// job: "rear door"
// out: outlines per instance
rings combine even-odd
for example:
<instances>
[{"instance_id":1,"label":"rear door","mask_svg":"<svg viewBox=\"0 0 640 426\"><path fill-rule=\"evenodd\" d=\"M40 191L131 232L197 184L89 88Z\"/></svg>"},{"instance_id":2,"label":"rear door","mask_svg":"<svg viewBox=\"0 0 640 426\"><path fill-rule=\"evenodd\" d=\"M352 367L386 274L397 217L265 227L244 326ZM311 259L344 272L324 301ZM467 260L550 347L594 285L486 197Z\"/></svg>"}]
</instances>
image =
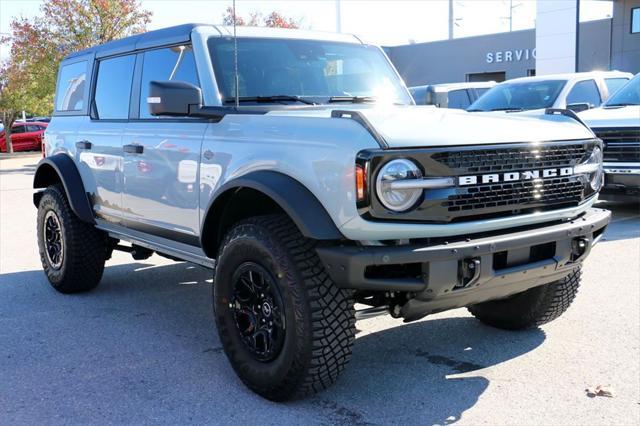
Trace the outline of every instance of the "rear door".
<instances>
[{"instance_id":1,"label":"rear door","mask_svg":"<svg viewBox=\"0 0 640 426\"><path fill-rule=\"evenodd\" d=\"M124 216L128 227L183 242L197 244L199 231L198 202L198 162L203 138L208 122L200 119L151 116L147 102L150 81L183 81L199 86L199 81L193 51L190 45L179 45L145 51L138 55L139 66L137 70L134 99L137 101L123 139L124 149Z\"/></svg>"},{"instance_id":2,"label":"rear door","mask_svg":"<svg viewBox=\"0 0 640 426\"><path fill-rule=\"evenodd\" d=\"M17 124L12 127L12 132L11 137L12 147L14 151L21 151L25 150L25 144L26 124Z\"/></svg>"},{"instance_id":3,"label":"rear door","mask_svg":"<svg viewBox=\"0 0 640 426\"><path fill-rule=\"evenodd\" d=\"M122 161L123 156L122 137L128 120L131 97L131 91L136 55L130 54L122 56L101 59L97 63L97 72L91 100L91 118L79 126L76 145L80 171L86 186L95 188L92 198L94 209L98 217L116 223L122 223L122 200L123 184Z\"/></svg>"}]
</instances>

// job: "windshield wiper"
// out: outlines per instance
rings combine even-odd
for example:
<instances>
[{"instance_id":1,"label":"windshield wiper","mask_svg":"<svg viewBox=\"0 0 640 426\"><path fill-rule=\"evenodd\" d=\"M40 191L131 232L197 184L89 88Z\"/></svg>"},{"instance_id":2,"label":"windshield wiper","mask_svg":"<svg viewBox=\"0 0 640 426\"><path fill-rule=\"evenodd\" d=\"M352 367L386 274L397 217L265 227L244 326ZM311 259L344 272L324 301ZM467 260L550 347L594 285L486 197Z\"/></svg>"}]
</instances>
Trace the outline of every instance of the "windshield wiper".
<instances>
[{"instance_id":1,"label":"windshield wiper","mask_svg":"<svg viewBox=\"0 0 640 426\"><path fill-rule=\"evenodd\" d=\"M465 111L470 112L484 112L487 110L481 109L468 109Z\"/></svg>"},{"instance_id":2,"label":"windshield wiper","mask_svg":"<svg viewBox=\"0 0 640 426\"><path fill-rule=\"evenodd\" d=\"M342 103L340 102L349 103L347 102L354 103L373 103L377 101L377 97L365 96L333 96L329 98L328 103Z\"/></svg>"},{"instance_id":3,"label":"windshield wiper","mask_svg":"<svg viewBox=\"0 0 640 426\"><path fill-rule=\"evenodd\" d=\"M515 112L524 111L524 108L520 107L503 107L499 108L494 108L489 111L498 111Z\"/></svg>"},{"instance_id":4,"label":"windshield wiper","mask_svg":"<svg viewBox=\"0 0 640 426\"><path fill-rule=\"evenodd\" d=\"M632 103L628 102L629 103L620 103L606 104L605 107L618 107L631 106L635 106L640 105L640 104L636 103Z\"/></svg>"},{"instance_id":5,"label":"windshield wiper","mask_svg":"<svg viewBox=\"0 0 640 426\"><path fill-rule=\"evenodd\" d=\"M271 96L264 96L242 97L238 98L238 102L242 103L246 102L265 103L280 102L287 101L291 101L303 103L309 105L318 105L315 102L305 99L300 96L294 95L275 95ZM224 101L226 103L235 103L237 99L233 98L229 98Z\"/></svg>"}]
</instances>

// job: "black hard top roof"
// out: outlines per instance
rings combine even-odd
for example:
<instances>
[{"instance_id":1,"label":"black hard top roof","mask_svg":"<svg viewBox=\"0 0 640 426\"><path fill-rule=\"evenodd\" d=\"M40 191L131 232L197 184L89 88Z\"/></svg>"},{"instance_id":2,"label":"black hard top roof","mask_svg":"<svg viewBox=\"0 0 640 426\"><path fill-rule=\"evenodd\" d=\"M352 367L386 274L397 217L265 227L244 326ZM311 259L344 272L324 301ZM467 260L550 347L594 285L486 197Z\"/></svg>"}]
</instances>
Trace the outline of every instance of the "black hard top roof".
<instances>
[{"instance_id":1,"label":"black hard top roof","mask_svg":"<svg viewBox=\"0 0 640 426\"><path fill-rule=\"evenodd\" d=\"M195 27L212 25L191 23L147 32L108 42L104 44L91 47L80 51L74 52L65 57L66 60L76 57L94 53L96 57L102 57L125 53L166 45L182 43L190 41L191 32Z\"/></svg>"}]
</instances>

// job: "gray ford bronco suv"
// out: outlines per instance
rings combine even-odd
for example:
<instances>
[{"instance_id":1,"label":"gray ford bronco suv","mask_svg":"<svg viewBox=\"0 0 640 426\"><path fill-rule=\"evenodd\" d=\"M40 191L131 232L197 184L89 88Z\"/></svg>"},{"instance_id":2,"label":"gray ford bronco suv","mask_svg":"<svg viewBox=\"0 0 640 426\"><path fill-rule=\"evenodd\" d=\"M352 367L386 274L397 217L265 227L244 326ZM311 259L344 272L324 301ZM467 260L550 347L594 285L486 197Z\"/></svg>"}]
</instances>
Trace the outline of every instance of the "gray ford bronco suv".
<instances>
[{"instance_id":1,"label":"gray ford bronco suv","mask_svg":"<svg viewBox=\"0 0 640 426\"><path fill-rule=\"evenodd\" d=\"M212 269L214 318L224 350L237 374L250 389L271 400L284 400L318 391L332 384L351 357L356 319L386 313L409 322L448 309L467 307L480 321L503 329L526 329L554 320L568 308L578 290L581 264L611 218L608 211L592 208L603 180L601 141L567 110L495 115L415 106L406 88L382 50L352 36L289 30L238 28L237 38L229 28L189 24L130 37L69 55L60 65L54 116L45 135L45 156L34 175L39 250L44 270L53 287L64 294L90 290L98 284L113 250L129 251L138 260L155 253L176 260L196 263Z\"/></svg>"}]
</instances>

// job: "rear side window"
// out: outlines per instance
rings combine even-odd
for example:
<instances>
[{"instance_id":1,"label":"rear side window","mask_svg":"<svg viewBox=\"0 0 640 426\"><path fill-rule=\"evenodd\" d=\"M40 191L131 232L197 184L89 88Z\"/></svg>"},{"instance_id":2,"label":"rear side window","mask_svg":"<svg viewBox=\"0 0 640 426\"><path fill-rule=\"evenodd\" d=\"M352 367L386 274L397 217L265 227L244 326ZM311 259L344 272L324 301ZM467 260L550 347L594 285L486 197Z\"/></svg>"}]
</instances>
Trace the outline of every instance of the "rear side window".
<instances>
[{"instance_id":1,"label":"rear side window","mask_svg":"<svg viewBox=\"0 0 640 426\"><path fill-rule=\"evenodd\" d=\"M147 98L149 94L149 85L151 81L181 81L191 83L199 87L199 83L195 60L191 46L184 45L148 51L144 53L144 58L141 83L140 105L139 118L156 118L149 113Z\"/></svg>"},{"instance_id":2,"label":"rear side window","mask_svg":"<svg viewBox=\"0 0 640 426\"><path fill-rule=\"evenodd\" d=\"M448 108L461 109L466 109L470 104L470 100L468 94L466 90L455 90L448 93Z\"/></svg>"},{"instance_id":3,"label":"rear side window","mask_svg":"<svg viewBox=\"0 0 640 426\"><path fill-rule=\"evenodd\" d=\"M598 106L601 104L601 100L598 88L594 80L584 80L576 83L567 96L567 104L583 103L587 103L593 106Z\"/></svg>"},{"instance_id":4,"label":"rear side window","mask_svg":"<svg viewBox=\"0 0 640 426\"><path fill-rule=\"evenodd\" d=\"M61 112L70 111L81 111L84 106L84 96L86 84L87 62L85 61L78 62L62 66L60 73L57 87L56 110Z\"/></svg>"},{"instance_id":5,"label":"rear side window","mask_svg":"<svg viewBox=\"0 0 640 426\"><path fill-rule=\"evenodd\" d=\"M27 132L35 132L40 131L41 128L39 126L35 125L27 125Z\"/></svg>"},{"instance_id":6,"label":"rear side window","mask_svg":"<svg viewBox=\"0 0 640 426\"><path fill-rule=\"evenodd\" d=\"M609 92L609 96L613 95L619 89L626 84L629 80L625 78L606 78L605 81L607 87Z\"/></svg>"},{"instance_id":7,"label":"rear side window","mask_svg":"<svg viewBox=\"0 0 640 426\"><path fill-rule=\"evenodd\" d=\"M129 55L99 61L95 92L95 112L98 119L127 119L129 115L129 108L135 61L135 55Z\"/></svg>"}]
</instances>

